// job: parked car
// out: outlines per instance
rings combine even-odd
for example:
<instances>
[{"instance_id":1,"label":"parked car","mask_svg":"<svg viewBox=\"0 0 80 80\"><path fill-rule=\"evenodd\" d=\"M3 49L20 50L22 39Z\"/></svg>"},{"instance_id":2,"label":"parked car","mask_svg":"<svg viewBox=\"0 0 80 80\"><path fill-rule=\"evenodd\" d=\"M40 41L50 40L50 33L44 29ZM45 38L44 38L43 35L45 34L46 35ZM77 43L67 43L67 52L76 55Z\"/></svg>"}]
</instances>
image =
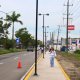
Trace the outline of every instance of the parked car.
<instances>
[{"instance_id":1,"label":"parked car","mask_svg":"<svg viewBox=\"0 0 80 80\"><path fill-rule=\"evenodd\" d=\"M32 46L31 46L27 48L27 51L32 51L33 52L34 51L34 47Z\"/></svg>"},{"instance_id":2,"label":"parked car","mask_svg":"<svg viewBox=\"0 0 80 80\"><path fill-rule=\"evenodd\" d=\"M67 49L67 47L66 46L62 46L61 49L61 51L66 51Z\"/></svg>"},{"instance_id":3,"label":"parked car","mask_svg":"<svg viewBox=\"0 0 80 80\"><path fill-rule=\"evenodd\" d=\"M0 50L5 48L4 47L3 45L0 45Z\"/></svg>"}]
</instances>

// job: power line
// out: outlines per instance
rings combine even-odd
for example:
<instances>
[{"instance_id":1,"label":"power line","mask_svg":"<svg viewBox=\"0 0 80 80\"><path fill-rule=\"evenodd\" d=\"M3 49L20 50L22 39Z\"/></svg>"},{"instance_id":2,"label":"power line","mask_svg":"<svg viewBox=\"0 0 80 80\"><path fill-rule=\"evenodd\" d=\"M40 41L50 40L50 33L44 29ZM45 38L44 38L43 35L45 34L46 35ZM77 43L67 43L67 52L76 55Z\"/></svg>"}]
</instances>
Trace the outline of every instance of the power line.
<instances>
[{"instance_id":1,"label":"power line","mask_svg":"<svg viewBox=\"0 0 80 80\"><path fill-rule=\"evenodd\" d=\"M75 0L73 0L69 3L74 4ZM72 10L74 8L72 7L70 10ZM70 11L70 13L71 13L71 12Z\"/></svg>"},{"instance_id":2,"label":"power line","mask_svg":"<svg viewBox=\"0 0 80 80\"><path fill-rule=\"evenodd\" d=\"M73 15L74 19L74 22L78 20L79 19L80 19L79 15L80 16L79 14L78 16L78 14L80 10L80 7L79 9L80 6L79 6L80 2L76 2L78 3L74 6L75 8L74 7L72 13L74 13L74 17Z\"/></svg>"},{"instance_id":3,"label":"power line","mask_svg":"<svg viewBox=\"0 0 80 80\"><path fill-rule=\"evenodd\" d=\"M72 8L73 9L69 11L73 13L76 12L78 9L79 11L80 4L79 6L79 2L77 2L77 4Z\"/></svg>"}]
</instances>

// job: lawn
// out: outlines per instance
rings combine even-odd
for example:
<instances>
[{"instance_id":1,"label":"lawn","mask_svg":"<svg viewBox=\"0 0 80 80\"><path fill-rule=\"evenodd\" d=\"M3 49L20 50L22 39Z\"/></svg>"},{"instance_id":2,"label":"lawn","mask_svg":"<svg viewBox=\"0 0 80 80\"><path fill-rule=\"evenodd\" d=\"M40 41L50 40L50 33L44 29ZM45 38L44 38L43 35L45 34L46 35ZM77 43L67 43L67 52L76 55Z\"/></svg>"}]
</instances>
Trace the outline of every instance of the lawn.
<instances>
[{"instance_id":1,"label":"lawn","mask_svg":"<svg viewBox=\"0 0 80 80\"><path fill-rule=\"evenodd\" d=\"M0 51L0 55L5 54L11 53L14 52L20 52L22 50L20 49L11 49L7 50L5 49L1 49Z\"/></svg>"},{"instance_id":2,"label":"lawn","mask_svg":"<svg viewBox=\"0 0 80 80\"><path fill-rule=\"evenodd\" d=\"M71 59L76 60L80 60L80 53L71 53L73 54L69 53L63 52L59 54L62 55L62 56L67 58L71 60Z\"/></svg>"}]
</instances>

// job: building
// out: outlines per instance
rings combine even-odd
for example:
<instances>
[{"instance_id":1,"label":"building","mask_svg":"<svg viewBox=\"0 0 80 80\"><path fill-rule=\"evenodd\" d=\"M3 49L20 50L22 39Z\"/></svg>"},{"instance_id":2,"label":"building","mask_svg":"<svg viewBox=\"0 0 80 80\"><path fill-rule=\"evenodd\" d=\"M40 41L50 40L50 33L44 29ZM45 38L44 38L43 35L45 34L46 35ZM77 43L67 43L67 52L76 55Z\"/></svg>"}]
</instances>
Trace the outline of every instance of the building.
<instances>
[{"instance_id":1,"label":"building","mask_svg":"<svg viewBox=\"0 0 80 80\"><path fill-rule=\"evenodd\" d=\"M73 50L80 49L80 38L68 38L68 48L72 49ZM61 38L61 44L62 46L66 46L66 39L65 38Z\"/></svg>"}]
</instances>

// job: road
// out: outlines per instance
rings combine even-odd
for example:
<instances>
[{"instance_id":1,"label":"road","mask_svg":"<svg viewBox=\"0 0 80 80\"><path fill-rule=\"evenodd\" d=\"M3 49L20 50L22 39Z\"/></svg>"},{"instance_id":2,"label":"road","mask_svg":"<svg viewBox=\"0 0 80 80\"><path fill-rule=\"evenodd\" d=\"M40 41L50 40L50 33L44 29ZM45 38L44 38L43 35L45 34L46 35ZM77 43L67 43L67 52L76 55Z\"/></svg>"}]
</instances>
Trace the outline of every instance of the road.
<instances>
[{"instance_id":1,"label":"road","mask_svg":"<svg viewBox=\"0 0 80 80\"><path fill-rule=\"evenodd\" d=\"M0 55L0 80L20 80L22 76L26 73L34 62L34 56L35 58L34 54L35 56L34 52L30 52L24 51L24 52L10 53L11 54ZM20 59L22 66L22 68L18 69L20 68L16 68L18 67L18 63L19 59ZM39 50L38 53L38 57L40 53L40 52Z\"/></svg>"}]
</instances>

